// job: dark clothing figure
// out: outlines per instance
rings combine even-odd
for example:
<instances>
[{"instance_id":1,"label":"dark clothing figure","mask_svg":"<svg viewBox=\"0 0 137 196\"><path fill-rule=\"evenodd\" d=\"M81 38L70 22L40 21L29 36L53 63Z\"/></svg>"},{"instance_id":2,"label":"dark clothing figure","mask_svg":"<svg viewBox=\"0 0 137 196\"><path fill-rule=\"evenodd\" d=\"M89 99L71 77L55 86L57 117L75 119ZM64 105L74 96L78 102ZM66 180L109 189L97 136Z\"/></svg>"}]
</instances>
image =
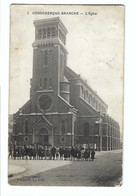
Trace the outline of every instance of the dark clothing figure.
<instances>
[{"instance_id":1,"label":"dark clothing figure","mask_svg":"<svg viewBox=\"0 0 137 196\"><path fill-rule=\"evenodd\" d=\"M33 160L37 159L36 158L36 148L33 148Z\"/></svg>"},{"instance_id":2,"label":"dark clothing figure","mask_svg":"<svg viewBox=\"0 0 137 196\"><path fill-rule=\"evenodd\" d=\"M44 148L41 148L40 155L41 159L43 159L45 152Z\"/></svg>"},{"instance_id":3,"label":"dark clothing figure","mask_svg":"<svg viewBox=\"0 0 137 196\"><path fill-rule=\"evenodd\" d=\"M46 158L47 156L50 160L51 158L51 153L49 147L46 151Z\"/></svg>"},{"instance_id":4,"label":"dark clothing figure","mask_svg":"<svg viewBox=\"0 0 137 196\"><path fill-rule=\"evenodd\" d=\"M14 148L13 151L13 158L16 159L17 155L17 148Z\"/></svg>"},{"instance_id":5,"label":"dark clothing figure","mask_svg":"<svg viewBox=\"0 0 137 196\"><path fill-rule=\"evenodd\" d=\"M60 159L61 159L64 153L64 151L63 147L60 147L59 149Z\"/></svg>"},{"instance_id":6,"label":"dark clothing figure","mask_svg":"<svg viewBox=\"0 0 137 196\"><path fill-rule=\"evenodd\" d=\"M94 160L95 152L96 151L92 150L91 155L91 160L93 161Z\"/></svg>"},{"instance_id":7,"label":"dark clothing figure","mask_svg":"<svg viewBox=\"0 0 137 196\"><path fill-rule=\"evenodd\" d=\"M81 159L81 152L82 151L78 150L77 157L77 159Z\"/></svg>"},{"instance_id":8,"label":"dark clothing figure","mask_svg":"<svg viewBox=\"0 0 137 196\"><path fill-rule=\"evenodd\" d=\"M51 149L51 156L53 157L53 161L55 159L56 149L57 148L53 147Z\"/></svg>"},{"instance_id":9,"label":"dark clothing figure","mask_svg":"<svg viewBox=\"0 0 137 196\"><path fill-rule=\"evenodd\" d=\"M21 156L23 160L25 155L25 150L22 146L21 151Z\"/></svg>"},{"instance_id":10,"label":"dark clothing figure","mask_svg":"<svg viewBox=\"0 0 137 196\"><path fill-rule=\"evenodd\" d=\"M88 160L90 157L90 151L87 149L85 149L84 156L85 160Z\"/></svg>"},{"instance_id":11,"label":"dark clothing figure","mask_svg":"<svg viewBox=\"0 0 137 196\"><path fill-rule=\"evenodd\" d=\"M10 146L9 151L9 159L11 157L12 159L12 148Z\"/></svg>"},{"instance_id":12,"label":"dark clothing figure","mask_svg":"<svg viewBox=\"0 0 137 196\"><path fill-rule=\"evenodd\" d=\"M64 159L66 160L68 157L67 149L65 149L64 152Z\"/></svg>"},{"instance_id":13,"label":"dark clothing figure","mask_svg":"<svg viewBox=\"0 0 137 196\"><path fill-rule=\"evenodd\" d=\"M74 157L75 157L75 150L72 146L71 151L71 156Z\"/></svg>"}]
</instances>

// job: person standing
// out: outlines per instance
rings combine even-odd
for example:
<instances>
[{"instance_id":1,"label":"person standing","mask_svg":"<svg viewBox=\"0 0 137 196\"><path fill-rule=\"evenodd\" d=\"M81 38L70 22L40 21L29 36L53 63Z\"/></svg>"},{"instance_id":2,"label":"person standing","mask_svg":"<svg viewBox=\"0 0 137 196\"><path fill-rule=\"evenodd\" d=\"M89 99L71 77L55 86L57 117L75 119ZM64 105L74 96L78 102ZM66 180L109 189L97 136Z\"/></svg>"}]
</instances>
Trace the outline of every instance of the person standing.
<instances>
[{"instance_id":1,"label":"person standing","mask_svg":"<svg viewBox=\"0 0 137 196\"><path fill-rule=\"evenodd\" d=\"M56 148L53 146L51 149L51 155L53 158L53 160L55 160Z\"/></svg>"},{"instance_id":2,"label":"person standing","mask_svg":"<svg viewBox=\"0 0 137 196\"><path fill-rule=\"evenodd\" d=\"M70 154L71 152L71 159L73 162L73 159L75 155L75 150L73 146L71 148Z\"/></svg>"},{"instance_id":3,"label":"person standing","mask_svg":"<svg viewBox=\"0 0 137 196\"><path fill-rule=\"evenodd\" d=\"M47 146L45 146L44 157L45 155L45 159L46 161L47 151Z\"/></svg>"},{"instance_id":4,"label":"person standing","mask_svg":"<svg viewBox=\"0 0 137 196\"><path fill-rule=\"evenodd\" d=\"M92 150L91 155L91 160L93 161L94 160L95 152L96 151Z\"/></svg>"},{"instance_id":5,"label":"person standing","mask_svg":"<svg viewBox=\"0 0 137 196\"><path fill-rule=\"evenodd\" d=\"M63 146L61 147L59 147L59 151L60 159L62 159L64 152L64 150Z\"/></svg>"}]
</instances>

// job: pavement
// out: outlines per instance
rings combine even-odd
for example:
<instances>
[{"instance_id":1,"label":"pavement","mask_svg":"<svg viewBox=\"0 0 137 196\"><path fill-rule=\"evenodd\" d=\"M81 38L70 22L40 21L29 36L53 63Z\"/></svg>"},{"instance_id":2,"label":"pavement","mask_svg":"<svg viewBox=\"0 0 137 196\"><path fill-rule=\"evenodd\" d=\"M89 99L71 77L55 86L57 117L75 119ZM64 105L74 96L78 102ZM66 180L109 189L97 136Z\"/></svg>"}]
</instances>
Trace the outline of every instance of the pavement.
<instances>
[{"instance_id":1,"label":"pavement","mask_svg":"<svg viewBox=\"0 0 137 196\"><path fill-rule=\"evenodd\" d=\"M12 165L10 164L8 168L8 176L13 176L14 175L25 171L25 169L26 168L15 165Z\"/></svg>"},{"instance_id":2,"label":"pavement","mask_svg":"<svg viewBox=\"0 0 137 196\"><path fill-rule=\"evenodd\" d=\"M9 178L9 185L11 181L22 179L26 177L26 178L30 176L35 176L36 174L53 171L57 169L58 171L65 167L70 168L73 162L73 167L77 166L76 167L74 172L76 172L78 166L80 168L83 163L80 163L84 161L72 161L74 162L67 160L66 161L60 160L34 160L14 160L10 159L9 162L9 170L8 174ZM108 151L96 152L95 159L95 160L98 159L102 160L102 157L108 157L103 159L107 159L105 160L104 160L106 165L106 161L110 156L107 156L110 154L112 157L112 159L114 155L117 156L117 154L121 153L123 151L121 150L117 150L113 151ZM84 162L84 168L87 164L87 168L91 169L89 164ZM100 168L100 163L102 162L96 162L96 164L99 164L99 170ZM52 173L50 173L49 177L50 179L50 174L52 177ZM101 159L99 158L101 155ZM82 166L81 171L83 168ZM82 172L78 170L80 169L77 170L80 172ZM78 162L80 162L79 163L75 163ZM51 184L53 183L51 182L50 182ZM93 165L95 164L94 162ZM71 168L70 171L71 173ZM69 169L68 170L69 172ZM73 174L72 175L73 177Z\"/></svg>"},{"instance_id":3,"label":"pavement","mask_svg":"<svg viewBox=\"0 0 137 196\"><path fill-rule=\"evenodd\" d=\"M61 167L68 164L72 164L72 162L70 161L54 160L22 160L14 160L10 159L9 162L8 175L10 180L13 180L17 178L21 178L25 176L35 175L35 174L52 169L54 168Z\"/></svg>"}]
</instances>

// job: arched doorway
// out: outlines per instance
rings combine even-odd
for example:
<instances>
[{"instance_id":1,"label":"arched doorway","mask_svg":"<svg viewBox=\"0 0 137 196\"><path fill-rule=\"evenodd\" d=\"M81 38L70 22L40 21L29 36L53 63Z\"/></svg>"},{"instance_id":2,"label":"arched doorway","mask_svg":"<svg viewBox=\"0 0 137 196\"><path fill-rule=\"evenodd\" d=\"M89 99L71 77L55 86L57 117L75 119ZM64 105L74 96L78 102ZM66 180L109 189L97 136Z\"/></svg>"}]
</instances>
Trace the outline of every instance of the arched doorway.
<instances>
[{"instance_id":1,"label":"arched doorway","mask_svg":"<svg viewBox=\"0 0 137 196\"><path fill-rule=\"evenodd\" d=\"M49 145L49 132L46 128L42 127L39 131L38 136L38 140L40 145L49 147L50 143Z\"/></svg>"}]
</instances>

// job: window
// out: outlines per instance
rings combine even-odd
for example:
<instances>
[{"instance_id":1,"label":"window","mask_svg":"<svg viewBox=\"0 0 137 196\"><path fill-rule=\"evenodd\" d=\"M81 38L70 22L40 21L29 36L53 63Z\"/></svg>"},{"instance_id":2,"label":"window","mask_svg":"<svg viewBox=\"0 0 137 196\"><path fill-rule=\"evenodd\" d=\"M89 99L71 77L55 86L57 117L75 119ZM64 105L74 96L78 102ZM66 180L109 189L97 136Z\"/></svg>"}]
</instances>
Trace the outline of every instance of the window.
<instances>
[{"instance_id":1,"label":"window","mask_svg":"<svg viewBox=\"0 0 137 196\"><path fill-rule=\"evenodd\" d=\"M50 76L50 89L52 86L52 80Z\"/></svg>"},{"instance_id":2,"label":"window","mask_svg":"<svg viewBox=\"0 0 137 196\"><path fill-rule=\"evenodd\" d=\"M47 28L47 38L50 38L51 36L51 28Z\"/></svg>"},{"instance_id":3,"label":"window","mask_svg":"<svg viewBox=\"0 0 137 196\"><path fill-rule=\"evenodd\" d=\"M81 86L81 91L83 95L83 93L84 89L83 91L83 86Z\"/></svg>"},{"instance_id":4,"label":"window","mask_svg":"<svg viewBox=\"0 0 137 196\"><path fill-rule=\"evenodd\" d=\"M95 98L93 98L93 106L96 107Z\"/></svg>"},{"instance_id":5,"label":"window","mask_svg":"<svg viewBox=\"0 0 137 196\"><path fill-rule=\"evenodd\" d=\"M90 101L92 104L92 94L90 94Z\"/></svg>"},{"instance_id":6,"label":"window","mask_svg":"<svg viewBox=\"0 0 137 196\"><path fill-rule=\"evenodd\" d=\"M96 108L98 111L98 101L96 101Z\"/></svg>"},{"instance_id":7,"label":"window","mask_svg":"<svg viewBox=\"0 0 137 196\"><path fill-rule=\"evenodd\" d=\"M86 122L84 125L84 136L89 136L89 123Z\"/></svg>"},{"instance_id":8,"label":"window","mask_svg":"<svg viewBox=\"0 0 137 196\"><path fill-rule=\"evenodd\" d=\"M66 55L64 55L64 66L66 66Z\"/></svg>"},{"instance_id":9,"label":"window","mask_svg":"<svg viewBox=\"0 0 137 196\"><path fill-rule=\"evenodd\" d=\"M56 33L56 28L54 27L52 27L52 37L55 37Z\"/></svg>"},{"instance_id":10,"label":"window","mask_svg":"<svg viewBox=\"0 0 137 196\"><path fill-rule=\"evenodd\" d=\"M99 109L101 112L101 102L99 105Z\"/></svg>"},{"instance_id":11,"label":"window","mask_svg":"<svg viewBox=\"0 0 137 196\"><path fill-rule=\"evenodd\" d=\"M88 102L90 103L90 95L88 98Z\"/></svg>"},{"instance_id":12,"label":"window","mask_svg":"<svg viewBox=\"0 0 137 196\"><path fill-rule=\"evenodd\" d=\"M43 29L43 39L47 38L46 37L46 29Z\"/></svg>"},{"instance_id":13,"label":"window","mask_svg":"<svg viewBox=\"0 0 137 196\"><path fill-rule=\"evenodd\" d=\"M86 98L88 101L88 91L86 91Z\"/></svg>"},{"instance_id":14,"label":"window","mask_svg":"<svg viewBox=\"0 0 137 196\"><path fill-rule=\"evenodd\" d=\"M84 99L86 99L86 92L84 90Z\"/></svg>"},{"instance_id":15,"label":"window","mask_svg":"<svg viewBox=\"0 0 137 196\"><path fill-rule=\"evenodd\" d=\"M44 89L47 89L47 78L44 78Z\"/></svg>"},{"instance_id":16,"label":"window","mask_svg":"<svg viewBox=\"0 0 137 196\"><path fill-rule=\"evenodd\" d=\"M66 134L65 133L65 120L62 120L61 125L62 135Z\"/></svg>"},{"instance_id":17,"label":"window","mask_svg":"<svg viewBox=\"0 0 137 196\"><path fill-rule=\"evenodd\" d=\"M61 30L59 30L59 37L64 44L65 44L65 37Z\"/></svg>"},{"instance_id":18,"label":"window","mask_svg":"<svg viewBox=\"0 0 137 196\"><path fill-rule=\"evenodd\" d=\"M95 98L95 102L94 106L96 109L97 105L97 102Z\"/></svg>"},{"instance_id":19,"label":"window","mask_svg":"<svg viewBox=\"0 0 137 196\"><path fill-rule=\"evenodd\" d=\"M41 80L40 78L40 89L42 87Z\"/></svg>"},{"instance_id":20,"label":"window","mask_svg":"<svg viewBox=\"0 0 137 196\"><path fill-rule=\"evenodd\" d=\"M44 53L43 65L45 68L48 64L48 56L47 52Z\"/></svg>"},{"instance_id":21,"label":"window","mask_svg":"<svg viewBox=\"0 0 137 196\"><path fill-rule=\"evenodd\" d=\"M27 135L28 131L28 120L25 120L25 132Z\"/></svg>"},{"instance_id":22,"label":"window","mask_svg":"<svg viewBox=\"0 0 137 196\"><path fill-rule=\"evenodd\" d=\"M42 29L39 29L38 32L38 39L42 39Z\"/></svg>"}]
</instances>

